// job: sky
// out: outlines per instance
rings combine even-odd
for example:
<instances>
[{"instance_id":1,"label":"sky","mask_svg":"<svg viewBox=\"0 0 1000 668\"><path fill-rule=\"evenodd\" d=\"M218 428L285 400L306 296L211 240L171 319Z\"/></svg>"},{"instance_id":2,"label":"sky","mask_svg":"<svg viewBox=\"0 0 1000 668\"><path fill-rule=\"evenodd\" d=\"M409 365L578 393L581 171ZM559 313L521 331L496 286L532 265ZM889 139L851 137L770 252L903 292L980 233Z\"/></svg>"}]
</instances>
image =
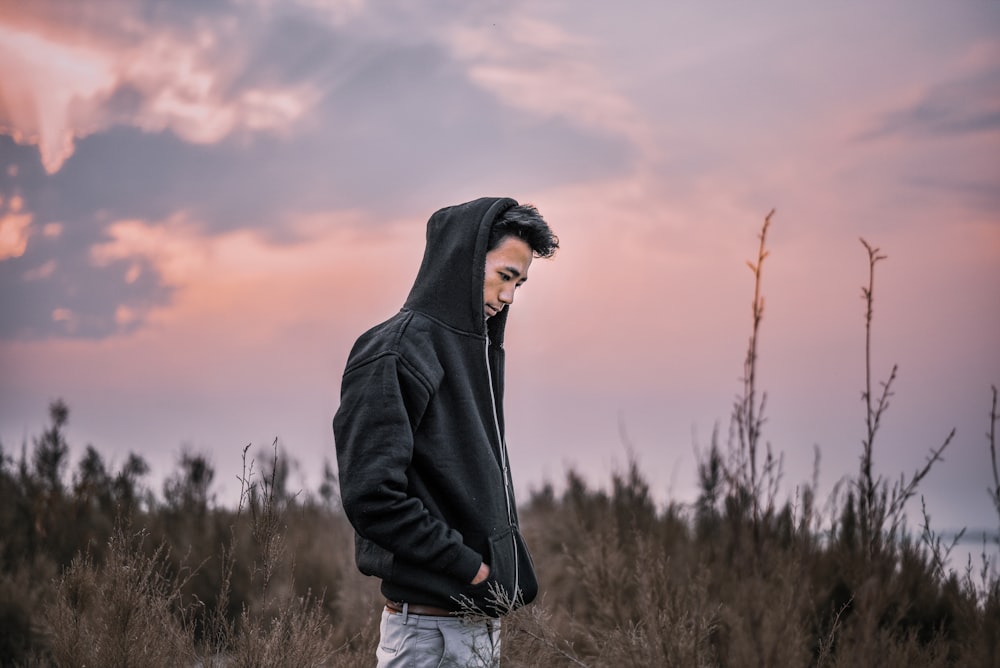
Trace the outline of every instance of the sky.
<instances>
[{"instance_id":1,"label":"sky","mask_svg":"<svg viewBox=\"0 0 1000 668\"><path fill-rule=\"evenodd\" d=\"M717 431L725 451L750 333L758 234L769 211L757 382L766 399L763 439L784 461L779 497L792 499L816 476L820 504L857 472L864 435L866 241L886 256L875 268L871 366L875 387L899 367L874 449L875 471L891 482L912 474L955 428L955 437L920 488L935 528L995 528L988 438L991 388L1000 382L1000 2L989 0L809 3L532 1L152 0L0 1L0 443L9 458L44 430L51 400L67 401L72 465L91 443L117 468L134 451L150 462L149 484L156 492L184 450L206 454L214 464L220 502L236 499L243 447L265 452L275 439L296 463L289 486L315 492L334 448L331 424L344 363L355 337L400 309L420 263L426 219L438 208L484 196L507 196L537 205L562 241L555 259L537 260L512 309L507 332L507 438L520 498L549 481L559 489L569 468L601 488L634 457L657 499L688 503L697 497L697 464Z\"/></svg>"}]
</instances>

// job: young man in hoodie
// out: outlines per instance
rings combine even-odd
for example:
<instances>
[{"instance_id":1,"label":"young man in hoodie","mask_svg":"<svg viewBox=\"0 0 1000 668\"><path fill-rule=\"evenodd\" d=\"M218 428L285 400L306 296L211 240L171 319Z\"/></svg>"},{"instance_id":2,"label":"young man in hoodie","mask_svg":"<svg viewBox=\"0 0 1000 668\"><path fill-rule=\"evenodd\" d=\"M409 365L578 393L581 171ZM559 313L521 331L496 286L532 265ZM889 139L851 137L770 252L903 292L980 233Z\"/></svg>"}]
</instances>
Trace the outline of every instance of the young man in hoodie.
<instances>
[{"instance_id":1,"label":"young man in hoodie","mask_svg":"<svg viewBox=\"0 0 1000 668\"><path fill-rule=\"evenodd\" d=\"M386 605L382 614L377 666L496 666L499 655L499 616L533 600L538 590L532 562L520 533L504 435L504 329L515 291L526 281L533 257L552 257L559 242L535 208L508 198L484 198L436 211L428 222L424 258L402 311L358 337L349 357L342 381L341 402L333 422L343 507L356 532L356 561L361 572L380 578Z\"/></svg>"}]
</instances>

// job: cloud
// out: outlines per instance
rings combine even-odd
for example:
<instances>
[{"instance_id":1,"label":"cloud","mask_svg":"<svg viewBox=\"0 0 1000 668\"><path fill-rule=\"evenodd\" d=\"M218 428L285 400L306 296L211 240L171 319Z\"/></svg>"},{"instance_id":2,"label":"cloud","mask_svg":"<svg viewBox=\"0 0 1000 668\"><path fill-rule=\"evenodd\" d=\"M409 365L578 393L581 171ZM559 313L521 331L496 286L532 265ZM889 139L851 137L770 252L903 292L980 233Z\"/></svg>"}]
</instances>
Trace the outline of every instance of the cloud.
<instances>
[{"instance_id":1,"label":"cloud","mask_svg":"<svg viewBox=\"0 0 1000 668\"><path fill-rule=\"evenodd\" d=\"M72 197L50 206L56 219L105 211L118 218L163 219L181 203L213 229L266 225L277 229L289 210L312 211L353 206L371 200L396 212L422 206L429 187L446 193L498 185L516 189L610 173L630 159L631 143L612 128L581 122L578 110L594 107L596 116L615 116L618 130L628 124L612 95L601 105L585 88L606 84L594 68L535 46L551 64L544 74L532 76L527 62L505 64L518 45L528 46L554 34L537 26L493 56L462 57L452 44L456 30L441 30L467 14L355 6L346 13L327 2L260 3L227 13L214 4L182 3L152 14L123 6L124 18L117 23L79 15L76 31L55 11L16 24L15 29L50 36L88 51L98 71L109 72L114 80L66 122L75 141L61 152L47 151L43 164L50 173L62 164L52 187ZM504 95L502 86L483 82L491 77L527 79L517 86L535 95ZM524 155L516 171L504 166L507 157ZM567 90L570 76L576 82L564 96L542 95L543 91ZM75 160L62 163L71 150ZM556 107L543 106L548 96Z\"/></svg>"},{"instance_id":2,"label":"cloud","mask_svg":"<svg viewBox=\"0 0 1000 668\"><path fill-rule=\"evenodd\" d=\"M29 235L29 228L32 221L32 214L21 211L24 201L18 196L14 196L6 203L0 198L0 261L10 258L20 257L26 251Z\"/></svg>"},{"instance_id":3,"label":"cloud","mask_svg":"<svg viewBox=\"0 0 1000 668\"><path fill-rule=\"evenodd\" d=\"M974 217L983 219L1000 228L1000 219L996 215L1000 208L1000 189L997 185L997 180L1000 176L1000 160L995 159L991 174L983 174L917 175L905 180L905 184L913 194L951 202L955 205L964 207L972 212Z\"/></svg>"},{"instance_id":4,"label":"cloud","mask_svg":"<svg viewBox=\"0 0 1000 668\"><path fill-rule=\"evenodd\" d=\"M875 126L862 133L859 137L860 141L872 141L901 136L920 139L928 139L996 134L1000 131L1000 69L993 65L988 69L980 70L961 77L931 86L909 105L885 114Z\"/></svg>"},{"instance_id":5,"label":"cloud","mask_svg":"<svg viewBox=\"0 0 1000 668\"><path fill-rule=\"evenodd\" d=\"M213 143L235 133L281 131L293 125L312 103L314 93L308 86L271 82L266 85L233 87L231 82L240 75L239 61L226 54L239 27L226 24L222 16L199 27L192 38L186 31L141 24L133 18L120 23L126 35L97 33L67 44L59 40L67 28L63 25L38 24L27 27L0 24L0 129L20 142L38 146L46 172L55 173L73 153L76 140L119 124L132 125L148 132L170 130L189 143Z\"/></svg>"},{"instance_id":6,"label":"cloud","mask_svg":"<svg viewBox=\"0 0 1000 668\"><path fill-rule=\"evenodd\" d=\"M371 212L363 224L380 228L404 213L421 225L427 214L443 204L501 192L521 196L563 183L594 180L629 167L634 143L613 127L582 121L565 98L552 108L527 103L528 96L506 97L476 77L474 66L502 68L510 52L459 59L433 14L362 9L341 16L320 3L258 4L231 16L217 5L175 4L153 15L123 4L120 22L74 10L64 15L42 1L15 19L0 10L0 25L9 34L35 40L39 56L27 64L21 80L35 97L62 94L44 103L56 121L43 132L15 134L22 146L0 135L0 155L10 178L0 180L0 197L20 196L32 223L4 226L19 257L0 262L0 296L13 315L0 326L0 337L107 337L146 326L152 313L171 304L176 292L172 264L135 245L141 237L164 249L189 237L173 220L194 221L205 240L249 229L272 244L301 242L297 221L312 215L342 220L342 213L364 207ZM28 76L44 64L68 82L70 71L61 63L74 58L85 64L91 84L71 84L62 92ZM565 73L568 61L549 53L553 68L527 85L538 93ZM37 120L27 95L3 111L24 128ZM593 68L582 67L577 74L575 101L590 81L604 85ZM409 14L421 19L417 27L404 25Z\"/></svg>"},{"instance_id":7,"label":"cloud","mask_svg":"<svg viewBox=\"0 0 1000 668\"><path fill-rule=\"evenodd\" d=\"M111 223L105 230L109 240L90 247L90 259L93 266L104 267L123 262L129 266L123 276L126 283L135 283L142 274L142 261L148 262L155 270L165 284L176 285L184 282L193 267L204 265L207 260L207 250L204 243L199 242L197 227L182 217L178 216L159 224L153 224L138 220L122 220Z\"/></svg>"},{"instance_id":8,"label":"cloud","mask_svg":"<svg viewBox=\"0 0 1000 668\"><path fill-rule=\"evenodd\" d=\"M153 33L143 44L141 51L125 56L133 56L117 75L118 87L137 94L141 102L133 117L126 120L150 133L169 129L190 143L214 143L236 132L280 131L294 125L311 103L314 94L308 86L292 86L276 84L258 87L250 86L233 89L228 79L234 75L214 60L220 49L218 43L225 36L210 28L201 31L194 41L178 35Z\"/></svg>"},{"instance_id":9,"label":"cloud","mask_svg":"<svg viewBox=\"0 0 1000 668\"><path fill-rule=\"evenodd\" d=\"M613 82L601 68L597 41L572 33L552 22L528 16L513 16L500 24L458 25L451 32L448 42L451 51L468 69L470 79L512 108L523 110L544 118L562 118L579 125L640 140L644 124L627 99L615 89Z\"/></svg>"},{"instance_id":10,"label":"cloud","mask_svg":"<svg viewBox=\"0 0 1000 668\"><path fill-rule=\"evenodd\" d=\"M54 260L48 260L47 262L25 272L22 277L25 282L29 281L42 280L48 278L53 275L57 267L57 262Z\"/></svg>"},{"instance_id":11,"label":"cloud","mask_svg":"<svg viewBox=\"0 0 1000 668\"><path fill-rule=\"evenodd\" d=\"M251 229L209 235L196 223L181 216L165 221L121 220L109 225L109 239L91 248L90 259L95 266L137 267L156 276L172 290L169 308L138 309L127 303L117 305L113 316L123 329L137 320L149 324L142 336L166 340L171 332L189 341L192 346L207 347L201 336L219 346L229 339L231 346L256 345L269 337L281 338L281 331L312 322L356 317L351 314L376 307L391 315L405 295L397 290L402 276L409 280L412 269L405 260L419 261L412 246L422 238L422 230L389 224L389 230L364 233L363 215L346 213L299 220L300 241L276 244ZM333 327L329 323L308 335L319 340Z\"/></svg>"},{"instance_id":12,"label":"cloud","mask_svg":"<svg viewBox=\"0 0 1000 668\"><path fill-rule=\"evenodd\" d=\"M113 81L107 58L91 50L56 43L39 35L17 31L0 24L0 108L0 131L12 136L21 143L38 145L43 164L50 173L56 171L72 153L74 137L95 130L80 117L88 115L85 109L93 106L97 97L110 91Z\"/></svg>"},{"instance_id":13,"label":"cloud","mask_svg":"<svg viewBox=\"0 0 1000 668\"><path fill-rule=\"evenodd\" d=\"M570 53L559 54L556 48L575 44L580 40L549 23L519 18L513 32L489 34L456 27L464 13L391 11L354 4L346 10L321 2L245 5L240 12L219 11L217 6L182 3L151 15L142 4L121 6L122 17L117 23L71 12L68 20L43 2L21 16L0 12L0 48L18 57L7 58L0 90L0 127L18 141L38 146L46 172L55 174L75 151L80 139L119 126L132 126L148 133L169 131L186 143L207 144L259 135L332 130L328 124L343 121L334 111L358 109L365 101L347 98L360 73L370 77L365 87L389 93L398 88L419 88L421 95L411 108L396 96L386 95L385 110L402 119L426 106L426 113L437 113L435 80L453 60L461 66L450 69L451 86L459 92L477 86L489 92L488 103L519 110L546 124L553 116L601 132L627 133L636 126L623 97L616 95L596 67ZM393 72L408 68L394 57L414 57L435 69L410 72L407 81L392 77Z\"/></svg>"},{"instance_id":14,"label":"cloud","mask_svg":"<svg viewBox=\"0 0 1000 668\"><path fill-rule=\"evenodd\" d=\"M69 225L52 217L52 191L44 187L32 187L30 161L26 169L6 170L10 176L0 181L0 251L0 301L4 315L0 320L0 339L46 338L62 336L100 338L122 331L131 331L143 324L143 316L152 309L167 303L172 289L146 258L112 258L96 263L88 256L90 247L105 240L103 228L107 221L98 215L76 216ZM115 313L122 305L138 316L125 321ZM4 156L22 157L29 149L15 147L21 150L3 151ZM0 149L12 146L10 139L0 137Z\"/></svg>"}]
</instances>

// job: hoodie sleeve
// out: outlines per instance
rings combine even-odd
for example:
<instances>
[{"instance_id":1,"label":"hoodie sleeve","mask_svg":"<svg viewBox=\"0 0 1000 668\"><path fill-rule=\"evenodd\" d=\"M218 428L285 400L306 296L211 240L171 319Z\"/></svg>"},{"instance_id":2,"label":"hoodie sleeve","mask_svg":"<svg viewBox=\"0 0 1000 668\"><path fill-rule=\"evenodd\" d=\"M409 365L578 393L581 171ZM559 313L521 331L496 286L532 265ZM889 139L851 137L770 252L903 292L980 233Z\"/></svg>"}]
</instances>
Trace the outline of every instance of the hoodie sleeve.
<instances>
[{"instance_id":1,"label":"hoodie sleeve","mask_svg":"<svg viewBox=\"0 0 1000 668\"><path fill-rule=\"evenodd\" d=\"M407 470L413 455L413 431L431 398L434 388L396 354L385 354L347 372L343 379L341 403L333 422L343 506L348 517L359 534L397 557L452 576L464 582L472 581L483 557L464 544L461 535L429 512L420 500L408 494Z\"/></svg>"}]
</instances>

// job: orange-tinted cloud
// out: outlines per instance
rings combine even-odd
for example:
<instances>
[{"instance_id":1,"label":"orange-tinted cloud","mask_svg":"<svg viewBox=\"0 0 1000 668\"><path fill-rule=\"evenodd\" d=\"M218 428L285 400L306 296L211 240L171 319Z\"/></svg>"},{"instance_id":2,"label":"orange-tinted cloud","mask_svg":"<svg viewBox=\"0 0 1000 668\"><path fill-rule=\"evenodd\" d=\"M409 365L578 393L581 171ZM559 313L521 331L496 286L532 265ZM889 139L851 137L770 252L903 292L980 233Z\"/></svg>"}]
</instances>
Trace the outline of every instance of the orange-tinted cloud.
<instances>
[{"instance_id":1,"label":"orange-tinted cloud","mask_svg":"<svg viewBox=\"0 0 1000 668\"><path fill-rule=\"evenodd\" d=\"M145 33L143 39L117 40L97 34L85 34L65 43L61 38L67 28L60 24L34 23L29 26L0 24L0 130L20 143L38 145L46 172L55 173L73 153L76 140L118 124L132 125L151 132L169 129L192 143L214 143L236 132L285 131L306 113L314 96L309 86L273 85L231 89L230 80L235 74L227 62L217 60L218 40L225 39L224 26L205 26L194 37L132 25L132 32Z\"/></svg>"},{"instance_id":2,"label":"orange-tinted cloud","mask_svg":"<svg viewBox=\"0 0 1000 668\"><path fill-rule=\"evenodd\" d=\"M586 39L551 22L535 18L511 16L500 31L494 25L473 26L459 25L452 30L447 43L457 58L466 65L471 79L511 107L525 110L543 118L562 117L583 125L633 138L638 143L645 134L644 121L624 95L616 89L613 78L599 66L599 45L595 39Z\"/></svg>"},{"instance_id":3,"label":"orange-tinted cloud","mask_svg":"<svg viewBox=\"0 0 1000 668\"><path fill-rule=\"evenodd\" d=\"M22 198L14 196L6 204L0 198L0 261L10 258L19 257L24 254L27 247L30 232L29 229L33 218L32 214L22 211Z\"/></svg>"},{"instance_id":4,"label":"orange-tinted cloud","mask_svg":"<svg viewBox=\"0 0 1000 668\"><path fill-rule=\"evenodd\" d=\"M296 227L300 236L296 241L277 244L252 231L238 231L206 237L198 225L182 216L155 224L137 220L116 221L108 227L109 240L91 248L91 260L100 267L121 261L130 273L141 261L149 264L169 287L176 288L173 299L151 318L152 327L193 327L192 336L204 336L217 327L221 338L232 321L244 318L257 322L251 331L260 335L293 324L299 319L329 318L334 312L340 316L370 309L382 289L397 287L386 295L387 304L403 301L397 285L408 280L411 245L420 241L420 230L411 227L406 233L388 227L375 234L362 232L356 217L350 214L330 214L302 220Z\"/></svg>"},{"instance_id":5,"label":"orange-tinted cloud","mask_svg":"<svg viewBox=\"0 0 1000 668\"><path fill-rule=\"evenodd\" d=\"M0 131L11 134L17 142L38 145L44 166L50 173L56 171L73 151L74 136L92 133L96 128L85 119L99 103L98 98L110 94L114 81L111 71L113 64L109 57L92 49L61 44L50 40L46 36L22 31L0 24Z\"/></svg>"}]
</instances>

